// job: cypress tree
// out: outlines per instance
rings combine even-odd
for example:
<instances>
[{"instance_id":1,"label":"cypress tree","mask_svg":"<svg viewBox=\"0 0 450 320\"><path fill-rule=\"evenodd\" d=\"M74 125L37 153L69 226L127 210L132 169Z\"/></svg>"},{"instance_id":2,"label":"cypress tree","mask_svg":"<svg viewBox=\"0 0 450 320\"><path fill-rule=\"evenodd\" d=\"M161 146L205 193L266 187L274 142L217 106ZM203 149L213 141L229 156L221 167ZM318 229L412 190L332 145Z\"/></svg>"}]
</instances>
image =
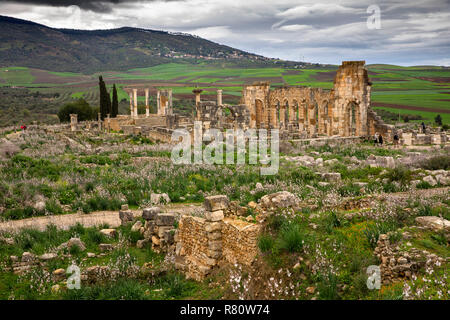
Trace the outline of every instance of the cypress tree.
<instances>
[{"instance_id":1,"label":"cypress tree","mask_svg":"<svg viewBox=\"0 0 450 320\"><path fill-rule=\"evenodd\" d=\"M117 90L115 84L113 85L112 102L111 117L115 118L117 116L118 112L118 101Z\"/></svg>"},{"instance_id":2,"label":"cypress tree","mask_svg":"<svg viewBox=\"0 0 450 320\"><path fill-rule=\"evenodd\" d=\"M99 80L100 100L100 109L101 117L102 121L105 117L106 118L107 114L111 114L112 109L111 104L111 98L106 88L105 82L103 80L102 76L99 76Z\"/></svg>"},{"instance_id":3,"label":"cypress tree","mask_svg":"<svg viewBox=\"0 0 450 320\"><path fill-rule=\"evenodd\" d=\"M99 76L99 82L100 100L100 107L101 119L103 120L108 112L107 109L107 104L106 89L105 84L102 77L103 76Z\"/></svg>"}]
</instances>

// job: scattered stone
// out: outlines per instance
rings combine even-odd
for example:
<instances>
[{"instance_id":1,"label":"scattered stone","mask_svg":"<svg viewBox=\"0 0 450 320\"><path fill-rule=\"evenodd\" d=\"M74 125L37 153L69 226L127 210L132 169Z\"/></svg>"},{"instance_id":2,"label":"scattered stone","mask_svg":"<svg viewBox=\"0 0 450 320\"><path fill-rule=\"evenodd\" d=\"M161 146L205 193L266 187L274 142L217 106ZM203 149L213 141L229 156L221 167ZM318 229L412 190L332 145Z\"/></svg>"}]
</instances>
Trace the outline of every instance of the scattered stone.
<instances>
[{"instance_id":1,"label":"scattered stone","mask_svg":"<svg viewBox=\"0 0 450 320\"><path fill-rule=\"evenodd\" d=\"M32 262L36 260L36 256L33 254L29 252L23 252L21 260L21 262L27 263Z\"/></svg>"},{"instance_id":2,"label":"scattered stone","mask_svg":"<svg viewBox=\"0 0 450 320\"><path fill-rule=\"evenodd\" d=\"M155 206L156 207L151 207L143 209L143 211L142 215L143 219L148 220L155 220L156 216L161 212L161 209L160 208Z\"/></svg>"},{"instance_id":3,"label":"scattered stone","mask_svg":"<svg viewBox=\"0 0 450 320\"><path fill-rule=\"evenodd\" d=\"M448 231L450 231L450 221L443 218L438 217L434 216L423 216L421 217L416 217L415 220L418 224L427 228L437 231L443 230Z\"/></svg>"},{"instance_id":4,"label":"scattered stone","mask_svg":"<svg viewBox=\"0 0 450 320\"><path fill-rule=\"evenodd\" d=\"M77 246L81 251L85 251L86 250L86 246L85 245L80 239L81 238L71 238L67 243L67 248L70 250L72 247Z\"/></svg>"},{"instance_id":5,"label":"scattered stone","mask_svg":"<svg viewBox=\"0 0 450 320\"><path fill-rule=\"evenodd\" d=\"M279 192L263 196L261 199L261 206L266 209L271 210L281 209L288 208L298 209L300 206L300 199L295 195L287 191Z\"/></svg>"},{"instance_id":6,"label":"scattered stone","mask_svg":"<svg viewBox=\"0 0 450 320\"><path fill-rule=\"evenodd\" d=\"M437 185L437 181L435 180L433 176L430 175L425 177L424 176L423 181L424 181L431 185L431 186L435 186Z\"/></svg>"},{"instance_id":7,"label":"scattered stone","mask_svg":"<svg viewBox=\"0 0 450 320\"><path fill-rule=\"evenodd\" d=\"M140 249L144 248L149 242L147 239L141 239L143 240L138 240L136 244L136 247Z\"/></svg>"},{"instance_id":8,"label":"scattered stone","mask_svg":"<svg viewBox=\"0 0 450 320\"><path fill-rule=\"evenodd\" d=\"M161 213L156 216L155 222L157 226L173 226L173 225L175 221L175 214L171 213Z\"/></svg>"},{"instance_id":9,"label":"scattered stone","mask_svg":"<svg viewBox=\"0 0 450 320\"><path fill-rule=\"evenodd\" d=\"M114 238L115 237L117 233L115 229L104 229L100 230L100 233L110 238Z\"/></svg>"},{"instance_id":10,"label":"scattered stone","mask_svg":"<svg viewBox=\"0 0 450 320\"><path fill-rule=\"evenodd\" d=\"M167 193L162 193L160 194L156 193L152 193L150 199L151 204L167 204L171 202L170 198Z\"/></svg>"},{"instance_id":11,"label":"scattered stone","mask_svg":"<svg viewBox=\"0 0 450 320\"><path fill-rule=\"evenodd\" d=\"M218 195L214 196L210 196L205 198L204 204L205 210L209 211L213 211L226 210L228 207L229 203L228 199L226 195Z\"/></svg>"},{"instance_id":12,"label":"scattered stone","mask_svg":"<svg viewBox=\"0 0 450 320\"><path fill-rule=\"evenodd\" d=\"M46 253L42 255L38 258L43 261L47 261L52 260L58 257L59 256L55 253Z\"/></svg>"},{"instance_id":13,"label":"scattered stone","mask_svg":"<svg viewBox=\"0 0 450 320\"><path fill-rule=\"evenodd\" d=\"M101 252L105 252L113 250L113 246L112 244L108 244L102 243L100 244L99 245L99 249Z\"/></svg>"},{"instance_id":14,"label":"scattered stone","mask_svg":"<svg viewBox=\"0 0 450 320\"><path fill-rule=\"evenodd\" d=\"M329 172L327 173L322 173L321 175L322 179L326 180L330 182L337 182L341 180L341 175L342 174L333 172Z\"/></svg>"},{"instance_id":15,"label":"scattered stone","mask_svg":"<svg viewBox=\"0 0 450 320\"><path fill-rule=\"evenodd\" d=\"M309 294L314 294L316 288L313 286L308 287L306 288L306 292Z\"/></svg>"},{"instance_id":16,"label":"scattered stone","mask_svg":"<svg viewBox=\"0 0 450 320\"><path fill-rule=\"evenodd\" d=\"M137 221L132 227L131 230L132 232L136 232L140 230L140 229L143 225L141 221Z\"/></svg>"}]
</instances>

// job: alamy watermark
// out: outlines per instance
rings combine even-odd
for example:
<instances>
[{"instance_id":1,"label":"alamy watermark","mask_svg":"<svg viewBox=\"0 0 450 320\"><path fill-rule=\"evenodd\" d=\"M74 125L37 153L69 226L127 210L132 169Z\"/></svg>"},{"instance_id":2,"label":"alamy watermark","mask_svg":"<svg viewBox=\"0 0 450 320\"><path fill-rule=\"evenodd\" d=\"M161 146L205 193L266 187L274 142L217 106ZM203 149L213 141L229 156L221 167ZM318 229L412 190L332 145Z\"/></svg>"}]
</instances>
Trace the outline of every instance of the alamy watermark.
<instances>
[{"instance_id":1,"label":"alamy watermark","mask_svg":"<svg viewBox=\"0 0 450 320\"><path fill-rule=\"evenodd\" d=\"M176 129L172 134L172 141L177 143L172 150L171 157L173 164L245 164L248 155L248 164L262 164L260 171L261 175L273 175L278 172L279 164L279 129L268 130L264 129L227 129L223 132L221 130L212 128L204 130L202 121L194 121L193 138L187 129ZM209 142L203 148L204 142ZM248 153L247 150L247 142L248 144Z\"/></svg>"},{"instance_id":2,"label":"alamy watermark","mask_svg":"<svg viewBox=\"0 0 450 320\"><path fill-rule=\"evenodd\" d=\"M366 24L367 24L367 28L371 30L377 29L381 29L381 10L379 6L377 5L370 5L367 9L367 13L371 14L368 18Z\"/></svg>"},{"instance_id":3,"label":"alamy watermark","mask_svg":"<svg viewBox=\"0 0 450 320\"><path fill-rule=\"evenodd\" d=\"M69 290L76 289L80 289L81 287L81 274L80 269L77 265L73 264L67 268L66 273L70 275L67 280L67 287Z\"/></svg>"},{"instance_id":4,"label":"alamy watermark","mask_svg":"<svg viewBox=\"0 0 450 320\"><path fill-rule=\"evenodd\" d=\"M376 289L380 289L381 285L381 274L380 267L376 265L372 265L367 268L366 272L368 276L368 278L366 284L367 284L367 288L371 290Z\"/></svg>"}]
</instances>

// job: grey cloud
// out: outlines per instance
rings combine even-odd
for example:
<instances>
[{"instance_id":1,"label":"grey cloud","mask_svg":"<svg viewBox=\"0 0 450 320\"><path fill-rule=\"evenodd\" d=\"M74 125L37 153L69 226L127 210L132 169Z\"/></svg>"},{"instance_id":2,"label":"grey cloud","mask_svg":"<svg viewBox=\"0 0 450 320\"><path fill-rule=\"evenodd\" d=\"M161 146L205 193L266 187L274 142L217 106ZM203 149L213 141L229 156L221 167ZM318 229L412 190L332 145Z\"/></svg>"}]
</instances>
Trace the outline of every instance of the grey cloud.
<instances>
[{"instance_id":1,"label":"grey cloud","mask_svg":"<svg viewBox=\"0 0 450 320\"><path fill-rule=\"evenodd\" d=\"M78 6L82 9L97 12L101 12L105 13L107 12L111 12L114 5L130 2L131 3L140 1L134 0L26 0L22 1L12 0L4 0L4 2L8 2L25 4L46 6L63 7L68 7L74 5ZM147 2L156 1L158 0L139 0L142 2ZM166 1L178 1L176 0L163 0Z\"/></svg>"},{"instance_id":2,"label":"grey cloud","mask_svg":"<svg viewBox=\"0 0 450 320\"><path fill-rule=\"evenodd\" d=\"M306 61L324 63L337 63L346 59L364 59L369 63L381 63L416 64L427 61L446 61L450 63L448 55L450 51L450 0L412 0L408 2L401 0L343 0L325 1L303 0L275 0L271 1L251 0L197 0L163 1L113 0L107 1L93 0L75 1L25 0L29 7L11 8L12 4L19 3L8 0L11 5L9 9L0 2L0 12L40 23L49 24L54 27L93 28L132 26L143 28L194 33L217 42L258 54L286 59L298 60L305 56ZM379 4L381 11L381 30L369 30L366 25L368 16L367 9L371 4ZM43 8L43 4L54 6L67 6L76 4L82 11L72 23L68 22L75 15L69 10L58 8Z\"/></svg>"}]
</instances>

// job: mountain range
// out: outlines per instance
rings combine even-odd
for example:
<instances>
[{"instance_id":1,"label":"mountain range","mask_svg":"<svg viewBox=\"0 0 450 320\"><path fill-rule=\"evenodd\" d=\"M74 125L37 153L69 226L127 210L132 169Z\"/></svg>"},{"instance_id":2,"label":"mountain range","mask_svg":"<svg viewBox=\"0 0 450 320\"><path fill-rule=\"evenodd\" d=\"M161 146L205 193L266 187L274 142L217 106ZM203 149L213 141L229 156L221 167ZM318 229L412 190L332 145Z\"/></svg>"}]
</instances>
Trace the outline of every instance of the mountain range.
<instances>
[{"instance_id":1,"label":"mountain range","mask_svg":"<svg viewBox=\"0 0 450 320\"><path fill-rule=\"evenodd\" d=\"M206 61L212 63L229 63L241 66L267 66L276 63L287 66L301 65L303 63L277 60L250 53L188 34L127 27L105 30L80 30L51 28L37 23L5 16L0 16L0 66L4 67L13 66L20 66L55 71L92 73L103 71L117 71L143 67L148 67L175 61L179 62L200 63Z\"/></svg>"}]
</instances>

